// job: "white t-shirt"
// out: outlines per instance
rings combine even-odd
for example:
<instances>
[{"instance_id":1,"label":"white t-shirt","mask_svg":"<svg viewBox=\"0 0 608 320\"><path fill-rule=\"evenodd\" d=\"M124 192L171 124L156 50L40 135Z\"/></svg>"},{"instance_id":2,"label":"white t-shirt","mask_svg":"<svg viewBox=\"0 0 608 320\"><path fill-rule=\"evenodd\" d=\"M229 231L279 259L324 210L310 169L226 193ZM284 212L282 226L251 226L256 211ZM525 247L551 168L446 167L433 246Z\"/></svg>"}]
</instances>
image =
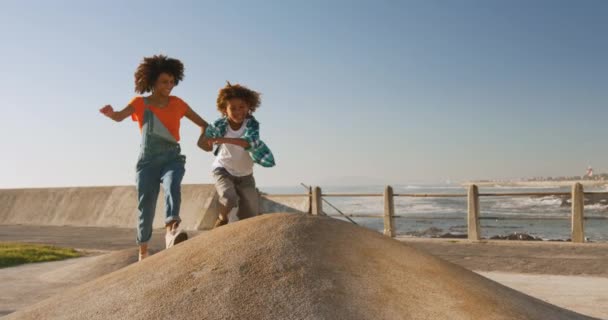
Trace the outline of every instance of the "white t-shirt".
<instances>
[{"instance_id":1,"label":"white t-shirt","mask_svg":"<svg viewBox=\"0 0 608 320\"><path fill-rule=\"evenodd\" d=\"M212 165L213 169L220 167L225 168L231 175L239 177L250 175L253 173L253 167L254 163L249 154L243 147L232 144L221 144L219 148L219 152ZM241 138L244 133L248 119L246 119L238 130L233 130L228 124L226 133L223 137L227 138Z\"/></svg>"}]
</instances>

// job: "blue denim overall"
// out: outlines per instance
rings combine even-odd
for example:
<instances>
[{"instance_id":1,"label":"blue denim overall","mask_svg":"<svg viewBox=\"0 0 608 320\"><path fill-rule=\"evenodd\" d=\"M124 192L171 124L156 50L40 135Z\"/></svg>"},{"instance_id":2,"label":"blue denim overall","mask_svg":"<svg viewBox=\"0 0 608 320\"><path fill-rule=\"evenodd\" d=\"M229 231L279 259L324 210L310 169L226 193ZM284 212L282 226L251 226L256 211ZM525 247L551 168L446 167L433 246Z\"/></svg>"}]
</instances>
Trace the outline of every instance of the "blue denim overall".
<instances>
[{"instance_id":1,"label":"blue denim overall","mask_svg":"<svg viewBox=\"0 0 608 320\"><path fill-rule=\"evenodd\" d=\"M147 107L144 112L144 120L142 128L142 139L138 161L136 167L136 183L138 195L138 208L139 214L137 232L137 244L147 243L151 237L156 206L161 184L162 184L165 196L165 224L175 221L181 222L179 215L181 199L181 182L185 172L185 165L186 157L181 154L180 144L172 137L168 137L156 134L160 125L163 131L168 132L152 112Z\"/></svg>"}]
</instances>

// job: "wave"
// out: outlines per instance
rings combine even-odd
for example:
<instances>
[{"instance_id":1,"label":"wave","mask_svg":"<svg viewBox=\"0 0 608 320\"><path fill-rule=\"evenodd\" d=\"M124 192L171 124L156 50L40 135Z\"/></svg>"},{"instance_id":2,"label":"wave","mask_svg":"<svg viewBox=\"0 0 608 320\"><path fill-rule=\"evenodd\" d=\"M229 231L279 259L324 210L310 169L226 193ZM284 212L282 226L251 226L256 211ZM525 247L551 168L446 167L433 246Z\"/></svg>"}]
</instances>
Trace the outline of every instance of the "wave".
<instances>
[{"instance_id":1,"label":"wave","mask_svg":"<svg viewBox=\"0 0 608 320\"><path fill-rule=\"evenodd\" d=\"M481 216L527 217L545 217L549 216L566 217L571 214L571 205L558 196L551 196L531 197L480 197ZM431 198L397 197L394 201L396 214L402 216L418 216L439 218L444 217L449 218L460 217L467 214L467 199L463 197L455 198ZM346 214L361 215L382 215L384 211L384 202L381 196L375 197L329 197L323 198L338 208L338 210ZM589 204L585 206L585 212L589 217L608 215L608 202ZM399 186L412 190L422 190L430 186L412 185ZM325 203L323 207L326 212L332 214L338 214L337 210L333 209ZM433 186L437 189L460 188L453 186ZM522 190L522 188L513 188L517 190Z\"/></svg>"},{"instance_id":2,"label":"wave","mask_svg":"<svg viewBox=\"0 0 608 320\"><path fill-rule=\"evenodd\" d=\"M416 190L423 189L436 190L440 190L444 189L448 190L452 190L456 189L461 190L466 190L466 187L462 186L429 186L409 185L395 185L394 187L395 189Z\"/></svg>"},{"instance_id":3,"label":"wave","mask_svg":"<svg viewBox=\"0 0 608 320\"><path fill-rule=\"evenodd\" d=\"M556 196L547 196L543 197L536 198L530 197L512 197L488 200L482 199L481 201L491 204L491 207L497 209L523 209L538 208L544 210L550 208L559 208L562 203L562 199Z\"/></svg>"},{"instance_id":4,"label":"wave","mask_svg":"<svg viewBox=\"0 0 608 320\"><path fill-rule=\"evenodd\" d=\"M604 211L608 210L608 204L595 203L597 204L585 205L584 208L585 210L600 211Z\"/></svg>"},{"instance_id":5,"label":"wave","mask_svg":"<svg viewBox=\"0 0 608 320\"><path fill-rule=\"evenodd\" d=\"M495 185L491 185L493 186L479 187L481 189L495 189L506 190L504 189L511 190L534 190L545 189L549 190L562 189L570 189L570 187L558 186L515 186Z\"/></svg>"}]
</instances>

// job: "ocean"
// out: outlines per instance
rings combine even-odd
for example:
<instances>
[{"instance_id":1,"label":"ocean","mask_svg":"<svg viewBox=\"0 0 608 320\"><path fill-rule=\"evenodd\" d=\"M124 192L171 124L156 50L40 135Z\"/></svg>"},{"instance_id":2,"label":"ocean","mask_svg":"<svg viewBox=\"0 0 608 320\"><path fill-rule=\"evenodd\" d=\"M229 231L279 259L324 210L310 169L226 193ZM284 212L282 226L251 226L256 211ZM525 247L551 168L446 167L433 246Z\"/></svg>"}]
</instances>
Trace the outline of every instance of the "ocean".
<instances>
[{"instance_id":1,"label":"ocean","mask_svg":"<svg viewBox=\"0 0 608 320\"><path fill-rule=\"evenodd\" d=\"M570 238L571 224L570 220L571 212L570 200L555 196L526 196L524 197L480 197L480 221L482 238L511 235L515 233L528 235L545 240L566 240ZM398 236L436 237L441 236L457 237L466 234L467 198L429 198L395 197L395 230ZM359 225L379 231L383 231L383 197L323 197L330 203L343 213L349 215ZM608 200L596 200L585 205L585 236L589 241L608 242ZM467 191L465 187L458 185L393 185L394 193L439 194L459 194L466 195ZM480 193L566 192L571 192L571 187L509 187L494 186L478 188ZM321 186L323 194L340 193L382 194L385 186ZM298 193L307 193L306 189L300 186L287 187L261 187L261 191L273 194ZM344 220L337 211L328 204L323 203L323 212ZM585 192L608 192L606 188L585 188ZM355 217L359 215L378 215L378 218L364 217Z\"/></svg>"}]
</instances>

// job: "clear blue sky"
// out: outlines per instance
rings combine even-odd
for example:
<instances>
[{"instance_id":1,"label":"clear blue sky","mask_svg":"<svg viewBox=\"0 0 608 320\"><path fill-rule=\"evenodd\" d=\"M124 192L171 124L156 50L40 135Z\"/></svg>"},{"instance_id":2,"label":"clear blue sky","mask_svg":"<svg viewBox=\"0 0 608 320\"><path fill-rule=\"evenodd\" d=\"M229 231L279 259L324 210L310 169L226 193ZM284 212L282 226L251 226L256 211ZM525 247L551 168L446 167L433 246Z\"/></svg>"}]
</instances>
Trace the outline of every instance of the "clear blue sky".
<instances>
[{"instance_id":1,"label":"clear blue sky","mask_svg":"<svg viewBox=\"0 0 608 320\"><path fill-rule=\"evenodd\" d=\"M337 183L350 176L361 182L398 183L432 183L471 179L582 174L589 163L598 171L608 171L608 36L608 1L539 1L367 1L190 1L3 1L0 8L2 118L0 122L2 154L0 188L25 187L133 184L140 135L135 122L112 123L97 111L106 103L120 109L134 96L133 73L142 57L160 53L181 59L186 67L185 80L172 92L185 100L209 122L219 116L215 108L216 93L226 80L244 84L263 93L262 106L257 113L263 139L273 149L278 166L270 169L256 167L255 175L259 186ZM182 125L182 147L188 158L184 183L210 183L211 154L196 149L197 129L185 119Z\"/></svg>"}]
</instances>

